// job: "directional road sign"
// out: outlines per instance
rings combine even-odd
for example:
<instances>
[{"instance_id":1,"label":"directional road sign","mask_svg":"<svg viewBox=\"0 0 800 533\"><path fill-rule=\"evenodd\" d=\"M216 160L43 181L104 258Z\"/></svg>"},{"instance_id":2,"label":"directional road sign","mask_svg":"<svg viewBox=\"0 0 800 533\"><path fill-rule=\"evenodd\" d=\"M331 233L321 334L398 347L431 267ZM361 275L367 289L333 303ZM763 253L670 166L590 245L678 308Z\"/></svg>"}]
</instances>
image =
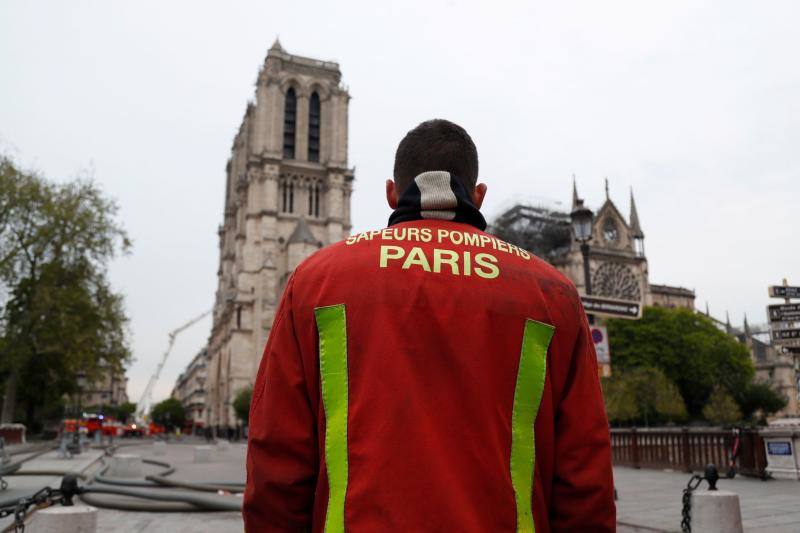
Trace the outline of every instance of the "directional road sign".
<instances>
[{"instance_id":1,"label":"directional road sign","mask_svg":"<svg viewBox=\"0 0 800 533\"><path fill-rule=\"evenodd\" d=\"M770 286L768 289L770 297L791 298L800 298L800 286L788 286L781 285L777 286Z\"/></svg>"},{"instance_id":2,"label":"directional road sign","mask_svg":"<svg viewBox=\"0 0 800 533\"><path fill-rule=\"evenodd\" d=\"M621 300L594 296L583 296L581 297L585 311L589 314L608 316L614 318L637 319L641 317L642 309L641 303L636 301Z\"/></svg>"},{"instance_id":3,"label":"directional road sign","mask_svg":"<svg viewBox=\"0 0 800 533\"><path fill-rule=\"evenodd\" d=\"M777 304L767 306L767 312L770 322L789 322L800 321L800 304Z\"/></svg>"},{"instance_id":4,"label":"directional road sign","mask_svg":"<svg viewBox=\"0 0 800 533\"><path fill-rule=\"evenodd\" d=\"M784 329L780 330L772 330L773 340L778 342L783 341L800 340L800 329Z\"/></svg>"}]
</instances>

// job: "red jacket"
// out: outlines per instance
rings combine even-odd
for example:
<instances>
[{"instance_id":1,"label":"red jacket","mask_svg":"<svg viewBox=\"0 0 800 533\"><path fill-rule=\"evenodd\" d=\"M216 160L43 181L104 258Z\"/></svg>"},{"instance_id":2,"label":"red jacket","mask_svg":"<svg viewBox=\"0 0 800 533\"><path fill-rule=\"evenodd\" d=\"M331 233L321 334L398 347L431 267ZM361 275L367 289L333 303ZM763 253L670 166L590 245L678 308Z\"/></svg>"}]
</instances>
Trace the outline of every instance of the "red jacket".
<instances>
[{"instance_id":1,"label":"red jacket","mask_svg":"<svg viewBox=\"0 0 800 533\"><path fill-rule=\"evenodd\" d=\"M299 266L286 286L257 375L251 409L244 516L247 531L421 531L498 532L535 531L614 531L615 519L609 433L599 384L596 357L581 302L572 283L546 262L465 224L422 219L358 235L321 250Z\"/></svg>"}]
</instances>

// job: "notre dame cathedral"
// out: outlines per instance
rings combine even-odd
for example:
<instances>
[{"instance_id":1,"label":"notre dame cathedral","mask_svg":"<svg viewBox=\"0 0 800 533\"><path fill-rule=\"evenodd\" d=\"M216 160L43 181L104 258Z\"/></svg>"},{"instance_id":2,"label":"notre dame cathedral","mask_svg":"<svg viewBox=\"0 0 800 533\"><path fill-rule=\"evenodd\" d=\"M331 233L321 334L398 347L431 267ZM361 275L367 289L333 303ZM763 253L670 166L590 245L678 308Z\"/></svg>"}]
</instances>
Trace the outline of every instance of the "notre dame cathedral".
<instances>
[{"instance_id":1,"label":"notre dame cathedral","mask_svg":"<svg viewBox=\"0 0 800 533\"><path fill-rule=\"evenodd\" d=\"M238 425L231 405L238 391L252 384L283 288L289 275L302 260L323 246L342 239L350 233L350 199L354 174L347 162L349 93L341 84L339 64L288 54L277 40L269 50L256 82L255 101L248 104L227 165L223 224L219 228L219 255L218 283L208 350L206 421L210 427L229 428Z\"/></svg>"},{"instance_id":2,"label":"notre dame cathedral","mask_svg":"<svg viewBox=\"0 0 800 533\"><path fill-rule=\"evenodd\" d=\"M595 213L589 245L590 280L593 295L638 302L646 306L679 307L694 309L695 292L685 288L650 283L644 244L644 236L632 191L630 197L629 214L626 218L611 199L606 181L606 200ZM575 240L572 232L569 213L540 207L517 205L499 216L489 230L506 240L532 251L555 266L571 280L581 293L585 293L585 279L582 254L579 243ZM573 182L572 206L573 211L580 201L576 186Z\"/></svg>"}]
</instances>

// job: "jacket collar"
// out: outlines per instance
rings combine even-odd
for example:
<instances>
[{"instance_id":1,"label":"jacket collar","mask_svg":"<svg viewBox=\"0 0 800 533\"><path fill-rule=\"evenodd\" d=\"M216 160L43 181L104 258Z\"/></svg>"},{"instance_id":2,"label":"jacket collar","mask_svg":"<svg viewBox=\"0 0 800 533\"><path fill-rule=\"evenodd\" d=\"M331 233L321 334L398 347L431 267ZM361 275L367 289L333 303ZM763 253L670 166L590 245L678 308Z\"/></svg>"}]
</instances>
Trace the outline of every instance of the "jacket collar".
<instances>
[{"instance_id":1,"label":"jacket collar","mask_svg":"<svg viewBox=\"0 0 800 533\"><path fill-rule=\"evenodd\" d=\"M429 171L417 175L398 200L398 207L394 210L389 219L389 226L402 222L425 219L445 220L464 223L471 225L482 231L486 229L487 224L484 217L473 203L468 192L460 180L445 171Z\"/></svg>"}]
</instances>

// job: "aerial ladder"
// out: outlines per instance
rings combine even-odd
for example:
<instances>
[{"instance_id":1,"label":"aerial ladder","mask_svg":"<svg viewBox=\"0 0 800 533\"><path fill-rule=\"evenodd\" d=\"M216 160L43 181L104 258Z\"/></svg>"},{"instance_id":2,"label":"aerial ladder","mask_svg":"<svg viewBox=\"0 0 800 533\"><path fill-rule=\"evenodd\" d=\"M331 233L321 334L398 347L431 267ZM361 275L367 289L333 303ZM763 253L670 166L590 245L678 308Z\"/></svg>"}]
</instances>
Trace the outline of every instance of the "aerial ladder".
<instances>
[{"instance_id":1,"label":"aerial ladder","mask_svg":"<svg viewBox=\"0 0 800 533\"><path fill-rule=\"evenodd\" d=\"M153 390L159 378L164 365L174 345L177 335L194 325L207 316L211 314L212 310L208 310L179 327L171 331L168 336L169 339L167 348L162 357L155 371L148 382L144 391L137 405L134 419L141 423L146 421L149 414L150 407L152 403L152 396Z\"/></svg>"}]
</instances>

